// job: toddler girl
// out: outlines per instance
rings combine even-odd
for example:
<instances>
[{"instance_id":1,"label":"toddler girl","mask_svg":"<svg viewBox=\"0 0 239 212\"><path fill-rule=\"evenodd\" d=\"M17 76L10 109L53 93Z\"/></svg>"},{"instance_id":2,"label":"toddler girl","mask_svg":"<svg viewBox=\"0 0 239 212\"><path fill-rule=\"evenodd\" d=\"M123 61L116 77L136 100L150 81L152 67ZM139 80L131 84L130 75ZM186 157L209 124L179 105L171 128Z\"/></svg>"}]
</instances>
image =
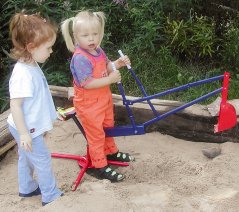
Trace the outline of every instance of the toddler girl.
<instances>
[{"instance_id":1,"label":"toddler girl","mask_svg":"<svg viewBox=\"0 0 239 212\"><path fill-rule=\"evenodd\" d=\"M71 62L70 67L74 80L74 97L73 102L77 115L80 119L87 137L89 148L89 152L92 164L95 168L91 170L97 178L104 179L108 179L113 182L120 181L125 177L122 174L118 173L107 164L107 159L125 162L129 162L135 159L127 153L123 153L119 151L115 143L114 138L105 136L104 128L110 127L114 127L114 120L112 96L110 89L110 84L119 82L121 80L121 76L118 70L113 71L111 62L108 59L105 53L100 46L102 40L104 35L105 15L101 12L96 12L82 11L75 16L64 21L61 28L68 50L74 53ZM130 60L126 55L114 62L117 69L130 64Z\"/></svg>"},{"instance_id":2,"label":"toddler girl","mask_svg":"<svg viewBox=\"0 0 239 212\"><path fill-rule=\"evenodd\" d=\"M51 164L51 156L44 141L44 133L52 129L52 123L56 118L56 112L50 91L45 77L38 63L44 63L52 52L52 47L55 42L57 29L52 23L36 14L28 15L22 12L14 15L10 22L10 32L13 45L11 52L12 58L18 60L15 65L9 82L10 102L11 113L8 118L9 130L17 142L19 158L18 163L18 171L19 197L29 197L42 194L42 204L43 206L64 194L57 188ZM38 179L37 182L33 177L33 171L35 171Z\"/></svg>"}]
</instances>

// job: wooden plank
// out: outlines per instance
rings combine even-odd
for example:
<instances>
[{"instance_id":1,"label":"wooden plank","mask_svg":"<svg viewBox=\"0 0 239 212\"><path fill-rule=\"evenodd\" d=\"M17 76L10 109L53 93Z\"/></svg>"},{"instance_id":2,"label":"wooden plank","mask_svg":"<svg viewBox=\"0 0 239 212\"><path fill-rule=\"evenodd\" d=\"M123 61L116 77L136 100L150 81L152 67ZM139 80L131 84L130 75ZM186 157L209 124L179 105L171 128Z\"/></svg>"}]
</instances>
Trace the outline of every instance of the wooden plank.
<instances>
[{"instance_id":1,"label":"wooden plank","mask_svg":"<svg viewBox=\"0 0 239 212\"><path fill-rule=\"evenodd\" d=\"M4 129L6 128L6 123L8 116L10 112L10 110L5 111L4 113L0 114L0 132Z\"/></svg>"},{"instance_id":2,"label":"wooden plank","mask_svg":"<svg viewBox=\"0 0 239 212\"><path fill-rule=\"evenodd\" d=\"M8 142L13 139L13 137L7 128L6 130L2 131L1 130L0 137L0 147L4 145Z\"/></svg>"},{"instance_id":3,"label":"wooden plank","mask_svg":"<svg viewBox=\"0 0 239 212\"><path fill-rule=\"evenodd\" d=\"M68 87L64 87L58 86L49 85L49 86L52 96L59 97L69 98L68 97Z\"/></svg>"},{"instance_id":4,"label":"wooden plank","mask_svg":"<svg viewBox=\"0 0 239 212\"><path fill-rule=\"evenodd\" d=\"M4 146L7 143L11 140L13 139L13 138L9 131L7 122L7 118L10 112L10 110L5 111L4 113L0 114L0 147Z\"/></svg>"},{"instance_id":5,"label":"wooden plank","mask_svg":"<svg viewBox=\"0 0 239 212\"><path fill-rule=\"evenodd\" d=\"M49 85L50 90L52 91L53 90L57 91L66 92L67 94L68 90L68 87L64 87L60 86Z\"/></svg>"},{"instance_id":6,"label":"wooden plank","mask_svg":"<svg viewBox=\"0 0 239 212\"><path fill-rule=\"evenodd\" d=\"M15 140L11 140L11 141L7 143L7 144L0 148L0 157L2 155L9 150L14 146L16 145L16 144Z\"/></svg>"},{"instance_id":7,"label":"wooden plank","mask_svg":"<svg viewBox=\"0 0 239 212\"><path fill-rule=\"evenodd\" d=\"M74 88L73 87L69 87L68 90L68 100L73 100L74 92Z\"/></svg>"},{"instance_id":8,"label":"wooden plank","mask_svg":"<svg viewBox=\"0 0 239 212\"><path fill-rule=\"evenodd\" d=\"M51 92L52 96L57 97L59 97L68 98L67 93L68 92L64 92L55 90L51 90Z\"/></svg>"},{"instance_id":9,"label":"wooden plank","mask_svg":"<svg viewBox=\"0 0 239 212\"><path fill-rule=\"evenodd\" d=\"M165 100L155 99L151 99L153 100L149 100L153 103L151 104L165 106L177 107L183 105L184 103L182 102L170 100ZM72 101L74 94L74 89L73 87L69 87L68 90L68 95L66 95L70 101L71 99ZM121 95L113 94L112 95L114 102L121 101L122 101L122 97ZM142 97L138 97L126 96L127 100L134 100ZM148 104L147 101L143 101L145 102L141 102L141 104Z\"/></svg>"},{"instance_id":10,"label":"wooden plank","mask_svg":"<svg viewBox=\"0 0 239 212\"><path fill-rule=\"evenodd\" d=\"M8 110L1 114L0 115L0 156L7 152L10 149L16 144L15 140L13 140L13 137L9 131L7 121L8 116L10 112L10 110Z\"/></svg>"}]
</instances>

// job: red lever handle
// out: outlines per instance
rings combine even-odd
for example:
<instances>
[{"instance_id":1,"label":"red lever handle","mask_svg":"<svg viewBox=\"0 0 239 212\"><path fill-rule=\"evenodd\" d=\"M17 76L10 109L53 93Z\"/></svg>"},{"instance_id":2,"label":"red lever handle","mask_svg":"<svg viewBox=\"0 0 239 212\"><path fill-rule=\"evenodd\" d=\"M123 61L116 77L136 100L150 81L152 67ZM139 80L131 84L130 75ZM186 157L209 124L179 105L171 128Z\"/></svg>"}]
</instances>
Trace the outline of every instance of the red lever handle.
<instances>
[{"instance_id":1,"label":"red lever handle","mask_svg":"<svg viewBox=\"0 0 239 212\"><path fill-rule=\"evenodd\" d=\"M230 74L229 72L225 72L224 75L223 85L222 90L222 103L226 103L228 94L228 90L229 80Z\"/></svg>"}]
</instances>

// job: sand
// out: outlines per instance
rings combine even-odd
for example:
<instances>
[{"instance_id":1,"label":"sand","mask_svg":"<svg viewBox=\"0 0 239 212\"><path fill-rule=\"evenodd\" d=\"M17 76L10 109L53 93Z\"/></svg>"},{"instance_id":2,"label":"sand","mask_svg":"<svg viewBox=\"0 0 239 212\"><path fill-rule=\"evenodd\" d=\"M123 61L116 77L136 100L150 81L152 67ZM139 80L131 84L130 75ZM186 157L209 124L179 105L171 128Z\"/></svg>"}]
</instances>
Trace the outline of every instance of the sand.
<instances>
[{"instance_id":1,"label":"sand","mask_svg":"<svg viewBox=\"0 0 239 212\"><path fill-rule=\"evenodd\" d=\"M116 141L121 151L129 152L136 157L136 161L131 163L129 167L119 167L118 170L126 175L126 179L122 182L118 183L112 183L107 180L98 180L86 174L76 191L71 191L71 187L72 183L76 178L80 169L76 161L63 159L52 158L53 167L59 188L66 194L53 202L43 207L41 205L41 197L37 196L29 198L22 198L18 196L17 168L17 147L10 151L0 163L0 211L5 212L30 212L34 211L45 212L95 212L131 212L135 211L139 212L143 211L150 212L158 211L169 212L192 211L213 212L227 211L234 212L239 211L239 144L227 142L222 144L194 142L179 139L166 135L155 132L139 136L117 137ZM84 155L85 149L85 141L76 126L72 120L55 122L54 129L46 134L46 141L50 151L52 152L76 154ZM202 150L208 148L221 148L221 154L211 159L202 154Z\"/></svg>"}]
</instances>

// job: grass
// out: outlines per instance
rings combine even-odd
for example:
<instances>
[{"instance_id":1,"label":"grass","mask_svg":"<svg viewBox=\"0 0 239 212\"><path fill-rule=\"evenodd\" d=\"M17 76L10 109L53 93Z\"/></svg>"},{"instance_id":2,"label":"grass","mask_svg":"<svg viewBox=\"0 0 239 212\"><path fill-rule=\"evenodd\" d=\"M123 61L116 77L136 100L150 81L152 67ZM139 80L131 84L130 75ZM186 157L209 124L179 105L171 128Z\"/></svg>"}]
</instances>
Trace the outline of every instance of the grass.
<instances>
[{"instance_id":1,"label":"grass","mask_svg":"<svg viewBox=\"0 0 239 212\"><path fill-rule=\"evenodd\" d=\"M164 61L157 60L157 58L152 59L145 59L141 66L132 67L135 72L137 76L141 81L148 95L155 94L173 88L193 82L204 79L224 74L218 69L207 69L206 67L202 67L196 66L192 64L182 65L178 65L175 60L172 59ZM191 88L181 91L177 92L161 97L161 99L182 101L183 102L188 102L208 93L222 86L222 81L216 81L210 83ZM122 83L123 83L126 95L137 96L142 96L141 92L128 70L122 70ZM239 83L235 80L231 80L230 93L231 99L236 97L234 89L238 89ZM202 104L206 104L210 103L216 99L217 95L209 98L200 103ZM119 93L116 84L112 88L114 93ZM138 61L137 57L135 60Z\"/></svg>"},{"instance_id":2,"label":"grass","mask_svg":"<svg viewBox=\"0 0 239 212\"><path fill-rule=\"evenodd\" d=\"M194 65L195 64L180 65L170 56L162 58L147 57L143 61L140 57L131 59L132 63L132 67L135 73L142 83L148 95L154 94L189 83L223 74L223 72L219 69L211 69L207 67L202 67ZM222 81L217 81L215 82L206 84L191 88L161 97L160 99L181 101L184 102L188 102L212 91L222 86ZM50 67L43 67L49 84L64 86L72 86L71 80L70 71L58 72L51 72ZM142 93L126 67L121 70L122 77L122 81L126 95L135 96L142 96ZM228 99L234 99L238 97L239 81L236 76L232 75L230 82L229 94ZM9 102L7 89L4 86L0 88L0 113L9 108ZM217 98L218 94L203 101L199 104L208 104L212 102ZM111 86L113 93L119 94L118 86L115 84ZM55 64L54 70L57 70ZM64 67L60 67L62 70Z\"/></svg>"}]
</instances>

